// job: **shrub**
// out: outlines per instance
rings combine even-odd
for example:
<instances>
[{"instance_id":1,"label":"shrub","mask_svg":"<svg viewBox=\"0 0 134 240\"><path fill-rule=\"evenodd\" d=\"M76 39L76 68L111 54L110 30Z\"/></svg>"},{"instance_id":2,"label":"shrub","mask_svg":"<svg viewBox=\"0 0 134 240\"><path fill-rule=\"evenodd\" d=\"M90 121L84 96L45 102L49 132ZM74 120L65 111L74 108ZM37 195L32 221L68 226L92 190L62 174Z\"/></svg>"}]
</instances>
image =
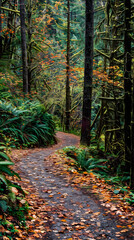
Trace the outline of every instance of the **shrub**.
<instances>
[{"instance_id":1,"label":"shrub","mask_svg":"<svg viewBox=\"0 0 134 240\"><path fill-rule=\"evenodd\" d=\"M2 226L5 231L1 232L0 235L0 240L3 236L7 236L10 239L14 239L15 234L17 230L15 230L14 223L16 227L16 224L26 227L26 216L28 213L28 206L27 202L23 199L25 194L20 185L13 181L15 179L11 178L16 176L20 179L19 175L15 172L12 170L10 166L14 164L6 153L6 147L5 145L1 143L0 146L0 214L0 225ZM10 216L14 217L13 218L13 220L14 221L10 222L6 219Z\"/></svg>"},{"instance_id":2,"label":"shrub","mask_svg":"<svg viewBox=\"0 0 134 240\"><path fill-rule=\"evenodd\" d=\"M85 149L78 149L74 147L66 147L68 148L64 148L64 152L68 155L67 156L71 157L75 160L75 164L77 168L83 170L81 171L85 171L89 172L92 171L101 175L104 175L108 173L109 171L109 170L105 163L108 161L105 159L99 159L91 156L90 151Z\"/></svg>"},{"instance_id":3,"label":"shrub","mask_svg":"<svg viewBox=\"0 0 134 240\"><path fill-rule=\"evenodd\" d=\"M19 101L17 106L16 107L12 104L8 102L2 101L0 101L0 115L1 113L0 126L1 137L2 139L2 134L14 141L14 145L17 146L21 146L21 145L25 147L28 146L32 147L35 146L46 146L46 145L54 143L55 139L55 125L51 115L46 112L43 105L39 104L38 102L24 101Z\"/></svg>"}]
</instances>

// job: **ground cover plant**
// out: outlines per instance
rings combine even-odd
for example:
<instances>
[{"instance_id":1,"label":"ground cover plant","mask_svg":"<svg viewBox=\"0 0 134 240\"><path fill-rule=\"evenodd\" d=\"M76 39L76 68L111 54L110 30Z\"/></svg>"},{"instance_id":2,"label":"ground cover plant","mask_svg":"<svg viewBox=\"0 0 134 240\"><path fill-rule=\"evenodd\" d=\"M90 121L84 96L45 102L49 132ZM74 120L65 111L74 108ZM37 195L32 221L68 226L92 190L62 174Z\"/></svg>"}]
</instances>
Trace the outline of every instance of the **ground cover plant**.
<instances>
[{"instance_id":1,"label":"ground cover plant","mask_svg":"<svg viewBox=\"0 0 134 240\"><path fill-rule=\"evenodd\" d=\"M7 149L6 145L2 144L0 146L0 239L4 237L6 237L9 239L13 239L13 237L17 236L18 230L14 227L16 226L25 227L26 225L26 216L28 213L28 206L26 201L24 198L25 194L23 190L19 184L17 183L17 179L21 180L18 174L18 173L12 170L11 166L14 165L10 158L6 153Z\"/></svg>"},{"instance_id":2,"label":"ground cover plant","mask_svg":"<svg viewBox=\"0 0 134 240\"><path fill-rule=\"evenodd\" d=\"M81 173L85 173L89 174L92 173L97 177L101 179L104 179L109 185L113 185L115 189L114 192L115 194L122 193L124 194L129 193L128 198L126 198L126 201L130 203L128 204L134 205L134 192L129 190L129 185L130 177L128 173L121 172L119 168L118 167L115 172L115 168L115 164L117 156L116 157L109 154L105 154L105 153L99 150L97 150L96 146L91 145L89 148L82 147L78 148L71 146L63 148L64 153L65 153L68 158L68 164L68 165L73 166L74 166L77 171ZM69 162L69 158L74 160Z\"/></svg>"},{"instance_id":3,"label":"ground cover plant","mask_svg":"<svg viewBox=\"0 0 134 240\"><path fill-rule=\"evenodd\" d=\"M38 102L15 100L16 107L12 102L0 101L0 114L1 112L0 126L1 136L1 141L5 139L2 138L6 137L7 139L10 138L12 146L17 147L31 147L38 146L38 147L47 145L52 144L55 142L55 125L52 119L52 116L46 112L43 106Z\"/></svg>"}]
</instances>

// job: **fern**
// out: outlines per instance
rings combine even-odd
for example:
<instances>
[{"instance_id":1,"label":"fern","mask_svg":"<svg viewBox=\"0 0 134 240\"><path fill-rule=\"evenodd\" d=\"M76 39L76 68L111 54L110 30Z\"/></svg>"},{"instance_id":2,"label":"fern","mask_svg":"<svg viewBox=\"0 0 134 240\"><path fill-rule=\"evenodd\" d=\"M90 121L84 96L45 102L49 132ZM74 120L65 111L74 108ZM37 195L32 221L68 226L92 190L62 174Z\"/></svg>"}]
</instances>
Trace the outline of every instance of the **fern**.
<instances>
[{"instance_id":1,"label":"fern","mask_svg":"<svg viewBox=\"0 0 134 240\"><path fill-rule=\"evenodd\" d=\"M88 172L92 171L96 173L101 175L105 175L108 174L109 170L107 166L105 164L107 160L105 159L101 159L90 157L90 152L84 149L85 150L78 149L75 147L71 147L64 148L65 153L69 156L73 158L74 158L76 167L79 169L80 168L85 171L86 170Z\"/></svg>"},{"instance_id":2,"label":"fern","mask_svg":"<svg viewBox=\"0 0 134 240\"><path fill-rule=\"evenodd\" d=\"M46 113L44 106L40 104L40 103L36 101L36 102L18 100L18 103L17 100L14 104L14 105L5 101L0 101L0 111L1 115L0 124L0 130L6 137L10 137L11 139L15 139L15 146L45 146L55 141L55 125L50 114Z\"/></svg>"}]
</instances>

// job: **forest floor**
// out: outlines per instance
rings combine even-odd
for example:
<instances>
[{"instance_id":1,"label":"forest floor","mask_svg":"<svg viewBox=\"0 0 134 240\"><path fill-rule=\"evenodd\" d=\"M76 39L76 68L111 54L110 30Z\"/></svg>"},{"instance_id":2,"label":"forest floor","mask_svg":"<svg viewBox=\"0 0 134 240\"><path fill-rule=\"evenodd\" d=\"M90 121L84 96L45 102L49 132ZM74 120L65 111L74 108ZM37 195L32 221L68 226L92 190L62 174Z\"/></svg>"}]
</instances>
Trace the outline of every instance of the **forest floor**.
<instances>
[{"instance_id":1,"label":"forest floor","mask_svg":"<svg viewBox=\"0 0 134 240\"><path fill-rule=\"evenodd\" d=\"M121 194L114 194L112 186L107 184L104 180L97 178L93 173L89 174L85 173L78 173L69 162L70 161L60 149L66 146L79 145L79 137L71 134L58 132L57 137L59 140L58 144L44 149L14 150L12 151L11 155L15 165L14 169L19 173L22 179L20 183L23 189L27 191L26 197L25 197L29 205L29 216L27 219L27 230L23 229L18 229L18 236L13 239L27 239L31 240L35 239L64 240L62 239L71 240L75 239L94 240L98 239L105 240L114 240L123 239L125 240L134 239L134 208L124 201L124 196Z\"/></svg>"}]
</instances>

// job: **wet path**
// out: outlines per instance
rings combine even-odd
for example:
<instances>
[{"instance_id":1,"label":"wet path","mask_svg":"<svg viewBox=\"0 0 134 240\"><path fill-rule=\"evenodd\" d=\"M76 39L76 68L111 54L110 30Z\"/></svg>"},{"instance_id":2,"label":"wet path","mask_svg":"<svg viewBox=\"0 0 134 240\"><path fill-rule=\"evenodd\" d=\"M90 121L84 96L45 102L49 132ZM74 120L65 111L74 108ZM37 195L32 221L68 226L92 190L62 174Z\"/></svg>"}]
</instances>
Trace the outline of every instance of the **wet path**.
<instances>
[{"instance_id":1,"label":"wet path","mask_svg":"<svg viewBox=\"0 0 134 240\"><path fill-rule=\"evenodd\" d=\"M126 236L125 237L125 233L120 234L121 229L116 227L117 223L115 219L111 215L107 215L103 208L100 204L98 200L95 200L94 196L86 194L80 188L76 189L67 181L66 177L56 174L48 163L44 159L48 157L52 153L56 150L61 148L65 146L73 145L77 145L79 141L78 137L71 135L71 139L69 134L63 135L59 133L58 137L63 141L56 146L54 148L46 149L31 154L24 158L22 158L20 164L19 162L19 167L24 177L24 174L36 188L38 190L40 197L44 199L51 210L49 213L51 216L51 230L53 231L47 233L44 239L48 239L55 240L59 239L61 240L65 239L70 240L76 239L93 240L99 239L103 240L107 239L111 240L126 239L134 239Z\"/></svg>"}]
</instances>

